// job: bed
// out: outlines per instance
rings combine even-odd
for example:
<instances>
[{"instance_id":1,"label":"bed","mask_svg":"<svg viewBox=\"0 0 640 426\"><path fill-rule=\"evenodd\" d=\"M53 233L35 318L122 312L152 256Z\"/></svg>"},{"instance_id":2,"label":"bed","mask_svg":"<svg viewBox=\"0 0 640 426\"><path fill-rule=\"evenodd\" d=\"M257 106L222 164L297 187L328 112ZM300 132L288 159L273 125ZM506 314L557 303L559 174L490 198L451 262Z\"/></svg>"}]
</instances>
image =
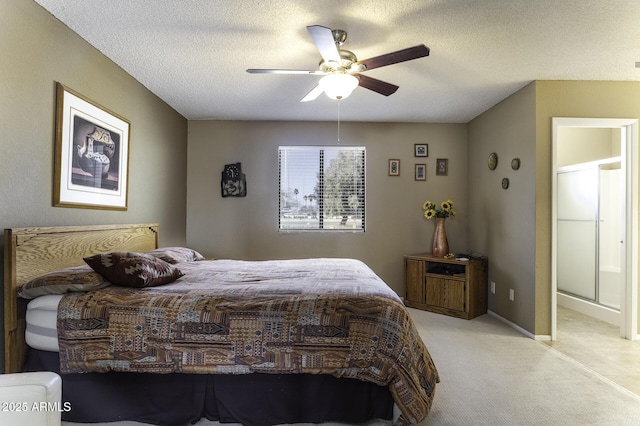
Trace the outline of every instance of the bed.
<instances>
[{"instance_id":1,"label":"bed","mask_svg":"<svg viewBox=\"0 0 640 426\"><path fill-rule=\"evenodd\" d=\"M164 249L158 249L158 224L5 229L5 372L54 370L63 377L63 398L73 409L62 413L63 420L78 422L104 422L126 420L171 425L194 423L201 418L250 425L332 421L354 423L383 418L403 425L423 420L429 412L439 379L436 367L400 299L362 262L351 259L296 259L271 261L205 260L199 255L189 259L164 257ZM66 268L88 269L86 263L117 264L118 257L148 258L152 252L164 269L153 278L171 276L160 285L132 286L119 276L88 290L41 295L29 301L17 296L26 283L38 282L38 277ZM91 277L108 273L92 265ZM55 317L55 332L47 327Z\"/></svg>"}]
</instances>

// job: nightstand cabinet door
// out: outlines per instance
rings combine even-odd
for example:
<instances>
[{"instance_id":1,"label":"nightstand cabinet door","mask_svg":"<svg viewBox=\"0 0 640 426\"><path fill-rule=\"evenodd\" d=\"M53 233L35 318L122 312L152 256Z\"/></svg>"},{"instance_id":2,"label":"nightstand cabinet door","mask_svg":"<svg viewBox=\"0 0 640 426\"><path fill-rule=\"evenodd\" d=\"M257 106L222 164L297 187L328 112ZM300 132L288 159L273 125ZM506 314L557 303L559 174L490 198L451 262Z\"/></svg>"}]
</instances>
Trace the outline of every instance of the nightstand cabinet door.
<instances>
[{"instance_id":1,"label":"nightstand cabinet door","mask_svg":"<svg viewBox=\"0 0 640 426\"><path fill-rule=\"evenodd\" d=\"M407 300L421 304L425 304L425 288L424 284L425 280L424 267L424 262L422 261L410 259L405 259L405 266L404 270L406 287L406 298Z\"/></svg>"},{"instance_id":2,"label":"nightstand cabinet door","mask_svg":"<svg viewBox=\"0 0 640 426\"><path fill-rule=\"evenodd\" d=\"M465 281L444 279L443 278L429 277L427 279L426 292L426 304L431 306L454 310L464 313L465 309Z\"/></svg>"}]
</instances>

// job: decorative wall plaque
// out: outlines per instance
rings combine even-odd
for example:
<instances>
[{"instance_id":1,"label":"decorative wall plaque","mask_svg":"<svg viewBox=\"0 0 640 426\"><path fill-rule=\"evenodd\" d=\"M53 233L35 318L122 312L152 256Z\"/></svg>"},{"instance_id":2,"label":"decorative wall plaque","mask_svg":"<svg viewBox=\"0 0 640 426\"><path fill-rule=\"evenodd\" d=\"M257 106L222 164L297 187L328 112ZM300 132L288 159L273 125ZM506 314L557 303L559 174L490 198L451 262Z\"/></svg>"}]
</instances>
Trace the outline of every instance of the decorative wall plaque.
<instances>
[{"instance_id":1,"label":"decorative wall plaque","mask_svg":"<svg viewBox=\"0 0 640 426\"><path fill-rule=\"evenodd\" d=\"M242 197L246 196L246 179L245 174L242 173L241 168L241 162L225 165L224 171L222 173L221 189L222 197Z\"/></svg>"}]
</instances>

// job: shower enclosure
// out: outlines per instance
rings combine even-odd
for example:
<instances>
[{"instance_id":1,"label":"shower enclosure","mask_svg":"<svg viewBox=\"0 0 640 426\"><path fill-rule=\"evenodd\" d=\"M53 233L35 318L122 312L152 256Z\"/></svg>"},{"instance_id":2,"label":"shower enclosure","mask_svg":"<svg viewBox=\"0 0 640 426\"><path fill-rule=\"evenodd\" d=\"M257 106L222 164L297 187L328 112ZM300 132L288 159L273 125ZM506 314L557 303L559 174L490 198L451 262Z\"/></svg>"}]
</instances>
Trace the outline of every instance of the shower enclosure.
<instances>
[{"instance_id":1,"label":"shower enclosure","mask_svg":"<svg viewBox=\"0 0 640 426\"><path fill-rule=\"evenodd\" d=\"M551 341L558 338L558 305L620 327L620 337L632 340L638 338L639 321L638 316L638 285L639 221L638 217L640 188L639 119L605 118L552 117L552 132L551 267Z\"/></svg>"},{"instance_id":2,"label":"shower enclosure","mask_svg":"<svg viewBox=\"0 0 640 426\"><path fill-rule=\"evenodd\" d=\"M623 290L623 248L622 243L624 232L624 196L625 180L619 157L558 168L557 180L557 289L561 293L620 312Z\"/></svg>"}]
</instances>

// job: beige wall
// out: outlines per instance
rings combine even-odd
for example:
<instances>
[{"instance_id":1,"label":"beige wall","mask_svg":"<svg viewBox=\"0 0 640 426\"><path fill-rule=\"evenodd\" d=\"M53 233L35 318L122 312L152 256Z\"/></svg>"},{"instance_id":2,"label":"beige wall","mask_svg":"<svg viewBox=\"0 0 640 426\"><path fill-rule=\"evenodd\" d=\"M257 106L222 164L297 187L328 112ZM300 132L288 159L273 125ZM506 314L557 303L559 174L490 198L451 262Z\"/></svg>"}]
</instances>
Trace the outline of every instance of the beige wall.
<instances>
[{"instance_id":1,"label":"beige wall","mask_svg":"<svg viewBox=\"0 0 640 426\"><path fill-rule=\"evenodd\" d=\"M557 131L558 144L556 149L557 167L559 168L564 166L584 163L617 156L621 154L620 148L621 146L620 142L621 134L620 129L602 128L591 128L559 127Z\"/></svg>"},{"instance_id":2,"label":"beige wall","mask_svg":"<svg viewBox=\"0 0 640 426\"><path fill-rule=\"evenodd\" d=\"M467 237L468 208L467 201L467 126L463 124L341 123L340 138L342 145L366 146L366 230L365 234L347 233L277 233L278 194L278 166L277 149L279 145L311 145L336 144L337 123L317 122L249 122L189 121L187 227L187 243L207 256L249 259L320 257L351 257L363 260L399 294L405 296L402 278L402 255L429 251L434 225L422 216L422 203L428 199L439 203L450 197L456 204L458 216L447 222L450 250L459 252L468 250ZM221 198L220 181L224 164L240 162L247 179L247 196L243 198ZM449 158L449 176L435 176L435 158ZM414 167L416 163L427 163L427 181L414 181ZM401 172L399 177L388 177L388 159L401 160ZM413 157L414 143L428 143L429 158Z\"/></svg>"},{"instance_id":3,"label":"beige wall","mask_svg":"<svg viewBox=\"0 0 640 426\"><path fill-rule=\"evenodd\" d=\"M536 179L537 190L536 197L537 222L536 265L536 328L537 334L548 334L550 329L550 297L549 293L551 274L550 254L551 224L551 171L552 117L622 118L640 118L640 82L572 81L541 81L536 83L536 126L537 130L536 141L538 163Z\"/></svg>"},{"instance_id":4,"label":"beige wall","mask_svg":"<svg viewBox=\"0 0 640 426\"><path fill-rule=\"evenodd\" d=\"M537 81L530 84L476 118L469 123L469 158L478 160L469 162L470 209L469 244L480 247L488 254L490 264L489 281L496 281L496 295L489 295L489 309L538 337L551 335L551 189L552 117L629 118L640 117L640 82ZM501 160L495 172L489 172L485 164L489 152L497 152ZM517 172L510 170L511 157L521 157L523 167ZM503 177L509 177L512 183L507 191L500 189L499 182ZM508 288L515 288L516 300L512 302L508 300Z\"/></svg>"},{"instance_id":5,"label":"beige wall","mask_svg":"<svg viewBox=\"0 0 640 426\"><path fill-rule=\"evenodd\" d=\"M535 195L536 191L535 118L535 84L531 84L469 122L469 244L488 256L489 264L489 282L496 282L496 294L489 293L489 309L530 332L534 331L536 290L535 283L535 256L536 222ZM498 156L498 164L495 170L490 170L487 165L488 156L494 151ZM519 158L521 162L520 170L514 171L511 167L512 158ZM504 177L510 181L508 189L503 189L501 183ZM509 301L509 289L515 291L515 301Z\"/></svg>"},{"instance_id":6,"label":"beige wall","mask_svg":"<svg viewBox=\"0 0 640 426\"><path fill-rule=\"evenodd\" d=\"M4 161L0 171L0 227L109 223L160 222L162 243L185 243L186 155L187 121L120 68L31 0L0 2L0 50L3 56L0 66L0 114L2 125L0 144ZM56 80L96 102L122 115L131 122L128 208L127 212L52 207L55 88Z\"/></svg>"},{"instance_id":7,"label":"beige wall","mask_svg":"<svg viewBox=\"0 0 640 426\"><path fill-rule=\"evenodd\" d=\"M0 1L0 127L0 149L2 161L0 168L0 228L31 226L154 222L160 222L160 241L162 245L184 244L186 229L186 155L187 121L121 69L31 0ZM126 212L52 207L55 88L56 80L123 116L131 122L129 178L129 206Z\"/></svg>"}]
</instances>

